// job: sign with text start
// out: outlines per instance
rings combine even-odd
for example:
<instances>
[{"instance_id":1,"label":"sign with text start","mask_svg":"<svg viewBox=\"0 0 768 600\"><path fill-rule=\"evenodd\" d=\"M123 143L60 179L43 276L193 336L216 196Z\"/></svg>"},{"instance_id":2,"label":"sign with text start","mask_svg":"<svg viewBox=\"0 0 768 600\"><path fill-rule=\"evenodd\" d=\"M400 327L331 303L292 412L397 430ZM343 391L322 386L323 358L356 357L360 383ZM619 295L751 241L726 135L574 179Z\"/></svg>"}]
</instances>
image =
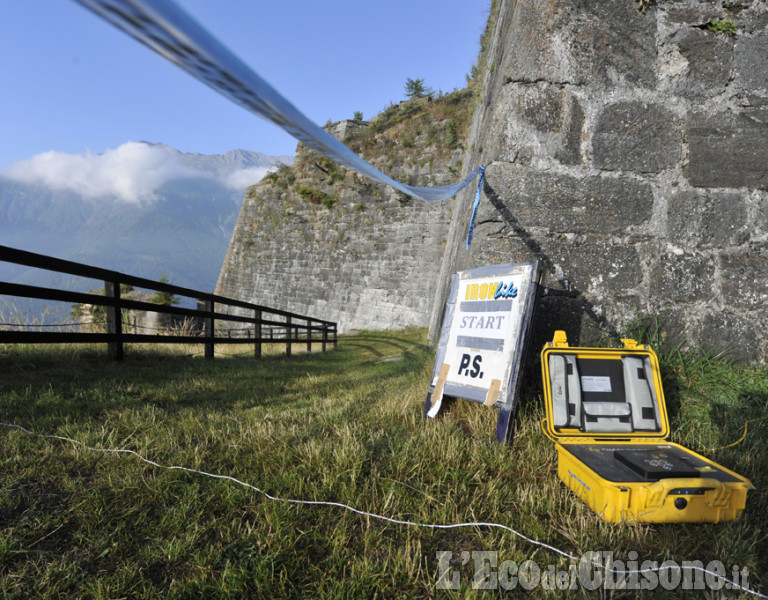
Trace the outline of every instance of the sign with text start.
<instances>
[{"instance_id":1,"label":"sign with text start","mask_svg":"<svg viewBox=\"0 0 768 600\"><path fill-rule=\"evenodd\" d=\"M480 267L460 272L454 275L445 310L432 378L425 406L425 416L434 418L440 410L444 396L455 397L498 408L500 412L496 435L500 443L509 440L516 410L524 362L530 338L541 275L538 261Z\"/></svg>"}]
</instances>

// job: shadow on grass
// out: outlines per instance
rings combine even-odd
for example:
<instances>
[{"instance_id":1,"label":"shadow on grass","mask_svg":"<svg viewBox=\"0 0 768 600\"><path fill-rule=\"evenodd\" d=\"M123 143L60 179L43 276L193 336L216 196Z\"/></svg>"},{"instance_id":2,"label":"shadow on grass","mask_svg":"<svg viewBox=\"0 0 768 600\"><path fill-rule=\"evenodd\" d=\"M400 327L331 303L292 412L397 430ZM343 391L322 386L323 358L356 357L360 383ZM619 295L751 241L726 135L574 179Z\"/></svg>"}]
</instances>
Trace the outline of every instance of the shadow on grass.
<instances>
[{"instance_id":1,"label":"shadow on grass","mask_svg":"<svg viewBox=\"0 0 768 600\"><path fill-rule=\"evenodd\" d=\"M97 419L111 412L142 408L150 405L171 415L183 410L194 410L222 412L291 404L300 408L306 398L339 394L408 376L421 371L431 355L423 332L401 334L366 334L340 339L338 350L285 356L218 358L213 361L155 351L132 351L122 363L110 362L105 353L82 347L74 348L68 353L26 350L0 355L0 369L4 374L0 384L0 409L3 421L27 425L41 424L50 429L64 423L76 423Z\"/></svg>"}]
</instances>

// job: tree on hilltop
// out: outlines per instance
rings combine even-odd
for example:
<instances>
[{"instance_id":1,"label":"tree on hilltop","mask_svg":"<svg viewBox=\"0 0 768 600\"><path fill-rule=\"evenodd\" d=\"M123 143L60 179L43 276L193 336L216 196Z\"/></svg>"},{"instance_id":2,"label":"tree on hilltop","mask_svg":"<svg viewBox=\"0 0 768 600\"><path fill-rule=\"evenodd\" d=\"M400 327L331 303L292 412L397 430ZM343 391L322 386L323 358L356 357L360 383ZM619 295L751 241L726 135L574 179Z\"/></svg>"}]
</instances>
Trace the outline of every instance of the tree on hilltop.
<instances>
[{"instance_id":1,"label":"tree on hilltop","mask_svg":"<svg viewBox=\"0 0 768 600\"><path fill-rule=\"evenodd\" d=\"M424 82L424 78L419 78L415 79L407 78L405 85L405 93L408 99L414 99L433 94L433 90L425 86Z\"/></svg>"}]
</instances>

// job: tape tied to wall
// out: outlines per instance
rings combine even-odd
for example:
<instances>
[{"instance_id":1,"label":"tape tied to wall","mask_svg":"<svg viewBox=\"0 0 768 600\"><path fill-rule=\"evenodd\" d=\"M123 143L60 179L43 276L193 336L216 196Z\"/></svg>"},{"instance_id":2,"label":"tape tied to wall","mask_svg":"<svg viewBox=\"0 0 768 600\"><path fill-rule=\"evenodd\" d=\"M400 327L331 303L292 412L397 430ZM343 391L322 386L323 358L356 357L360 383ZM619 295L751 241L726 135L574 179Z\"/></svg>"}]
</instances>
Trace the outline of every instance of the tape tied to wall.
<instances>
[{"instance_id":1,"label":"tape tied to wall","mask_svg":"<svg viewBox=\"0 0 768 600\"><path fill-rule=\"evenodd\" d=\"M199 80L247 110L280 127L292 136L344 166L380 183L390 186L408 195L426 202L436 202L452 197L469 184L481 171L478 167L459 182L444 186L424 187L406 185L393 179L374 167L309 119L292 104L187 14L170 0L74 0L79 3Z\"/></svg>"},{"instance_id":2,"label":"tape tied to wall","mask_svg":"<svg viewBox=\"0 0 768 600\"><path fill-rule=\"evenodd\" d=\"M479 177L475 196L473 206L469 227L465 249L468 250L470 246L473 235L474 228L483 185L485 168L484 166L478 167L479 173Z\"/></svg>"}]
</instances>

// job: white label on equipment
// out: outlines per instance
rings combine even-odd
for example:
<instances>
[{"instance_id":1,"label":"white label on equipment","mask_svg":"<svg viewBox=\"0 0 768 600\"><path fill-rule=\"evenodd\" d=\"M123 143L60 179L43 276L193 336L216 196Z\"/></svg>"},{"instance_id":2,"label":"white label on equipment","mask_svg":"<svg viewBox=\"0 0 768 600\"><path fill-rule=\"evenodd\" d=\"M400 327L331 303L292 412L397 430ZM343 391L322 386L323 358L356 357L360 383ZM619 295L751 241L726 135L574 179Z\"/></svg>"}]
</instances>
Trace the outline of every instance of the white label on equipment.
<instances>
[{"instance_id":1,"label":"white label on equipment","mask_svg":"<svg viewBox=\"0 0 768 600\"><path fill-rule=\"evenodd\" d=\"M587 392L612 392L611 382L610 377L604 376L581 376L582 391Z\"/></svg>"}]
</instances>

